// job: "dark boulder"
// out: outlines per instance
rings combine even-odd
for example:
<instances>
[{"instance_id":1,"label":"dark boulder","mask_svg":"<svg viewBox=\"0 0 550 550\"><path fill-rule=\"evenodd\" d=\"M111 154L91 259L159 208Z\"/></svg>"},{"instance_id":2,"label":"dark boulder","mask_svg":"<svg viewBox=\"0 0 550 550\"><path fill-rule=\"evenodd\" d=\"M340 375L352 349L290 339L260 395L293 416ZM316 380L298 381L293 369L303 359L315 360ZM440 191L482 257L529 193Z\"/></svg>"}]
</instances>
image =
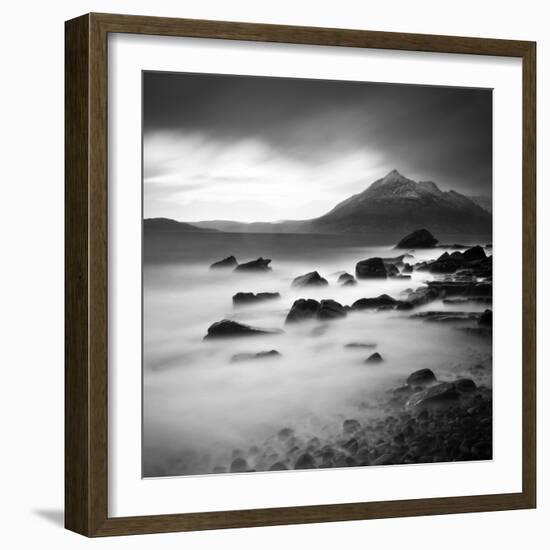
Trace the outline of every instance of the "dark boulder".
<instances>
[{"instance_id":1,"label":"dark boulder","mask_svg":"<svg viewBox=\"0 0 550 550\"><path fill-rule=\"evenodd\" d=\"M323 286L328 285L328 281L319 275L318 271L314 271L301 276L296 277L292 282L292 286L296 287L311 286Z\"/></svg>"},{"instance_id":2,"label":"dark boulder","mask_svg":"<svg viewBox=\"0 0 550 550\"><path fill-rule=\"evenodd\" d=\"M319 301L311 299L299 299L294 302L287 316L286 321L288 323L301 321L315 318L322 320L327 320L340 318L346 316L347 312L346 308L336 301L328 299Z\"/></svg>"},{"instance_id":3,"label":"dark boulder","mask_svg":"<svg viewBox=\"0 0 550 550\"><path fill-rule=\"evenodd\" d=\"M286 318L286 323L296 322L305 320L315 318L320 308L320 304L317 300L309 299L298 299L293 304Z\"/></svg>"},{"instance_id":4,"label":"dark boulder","mask_svg":"<svg viewBox=\"0 0 550 550\"><path fill-rule=\"evenodd\" d=\"M233 296L232 300L234 305L244 305L253 304L269 300L280 298L280 294L277 292L264 292L255 294L251 292L239 292Z\"/></svg>"},{"instance_id":5,"label":"dark boulder","mask_svg":"<svg viewBox=\"0 0 550 550\"><path fill-rule=\"evenodd\" d=\"M404 263L403 265L402 272L405 273L412 273L413 269L412 265L408 263Z\"/></svg>"},{"instance_id":6,"label":"dark boulder","mask_svg":"<svg viewBox=\"0 0 550 550\"><path fill-rule=\"evenodd\" d=\"M325 300L321 300L319 309L317 313L317 318L323 320L334 319L344 317L348 314L346 310L340 303L330 299Z\"/></svg>"},{"instance_id":7,"label":"dark boulder","mask_svg":"<svg viewBox=\"0 0 550 550\"><path fill-rule=\"evenodd\" d=\"M486 309L481 315L478 320L478 324L483 327L492 327L493 318L492 314L492 310L488 309Z\"/></svg>"},{"instance_id":8,"label":"dark boulder","mask_svg":"<svg viewBox=\"0 0 550 550\"><path fill-rule=\"evenodd\" d=\"M275 350L268 351L264 351L255 353L240 353L232 356L231 361L232 363L245 361L259 359L273 358L277 358L281 356L279 352Z\"/></svg>"},{"instance_id":9,"label":"dark boulder","mask_svg":"<svg viewBox=\"0 0 550 550\"><path fill-rule=\"evenodd\" d=\"M468 393L476 390L477 386L475 382L471 379L466 378L462 378L455 381L453 383L454 386L459 393Z\"/></svg>"},{"instance_id":10,"label":"dark boulder","mask_svg":"<svg viewBox=\"0 0 550 550\"><path fill-rule=\"evenodd\" d=\"M432 234L428 230L424 229L420 229L413 232L405 237L397 244L396 248L404 248L408 249L415 248L433 248L437 244L438 240L434 238Z\"/></svg>"},{"instance_id":11,"label":"dark boulder","mask_svg":"<svg viewBox=\"0 0 550 550\"><path fill-rule=\"evenodd\" d=\"M445 408L454 405L459 400L459 395L453 383L442 382L441 383L431 386L411 396L407 402L407 407L417 409L436 409Z\"/></svg>"},{"instance_id":12,"label":"dark boulder","mask_svg":"<svg viewBox=\"0 0 550 550\"><path fill-rule=\"evenodd\" d=\"M383 260L378 257L374 257L358 262L355 269L357 278L387 278L387 273L386 266Z\"/></svg>"},{"instance_id":13,"label":"dark boulder","mask_svg":"<svg viewBox=\"0 0 550 550\"><path fill-rule=\"evenodd\" d=\"M237 458L235 458L232 462L230 466L230 472L235 473L239 473L246 472L249 468L247 463L245 459L241 457Z\"/></svg>"},{"instance_id":14,"label":"dark boulder","mask_svg":"<svg viewBox=\"0 0 550 550\"><path fill-rule=\"evenodd\" d=\"M353 286L357 285L357 281L353 278L347 280L342 283L342 286Z\"/></svg>"},{"instance_id":15,"label":"dark boulder","mask_svg":"<svg viewBox=\"0 0 550 550\"><path fill-rule=\"evenodd\" d=\"M308 453L303 453L305 454L300 455L297 460L294 466L295 469L311 469L315 468L315 461L312 455Z\"/></svg>"},{"instance_id":16,"label":"dark boulder","mask_svg":"<svg viewBox=\"0 0 550 550\"><path fill-rule=\"evenodd\" d=\"M436 378L432 370L425 368L414 372L407 378L406 382L408 386L415 387L423 387L432 384L436 382Z\"/></svg>"},{"instance_id":17,"label":"dark boulder","mask_svg":"<svg viewBox=\"0 0 550 550\"><path fill-rule=\"evenodd\" d=\"M379 308L386 308L396 306L399 302L399 301L386 294L384 294L377 297L371 298L362 298L354 302L351 307L352 310L359 310Z\"/></svg>"},{"instance_id":18,"label":"dark boulder","mask_svg":"<svg viewBox=\"0 0 550 550\"><path fill-rule=\"evenodd\" d=\"M440 293L446 297L461 296L466 297L479 296L492 297L492 283L484 282L479 283L470 281L430 281L427 288Z\"/></svg>"},{"instance_id":19,"label":"dark boulder","mask_svg":"<svg viewBox=\"0 0 550 550\"><path fill-rule=\"evenodd\" d=\"M279 333L282 331L268 330L256 328L230 320L225 319L211 325L208 329L208 332L204 339L241 337L245 336L266 335Z\"/></svg>"},{"instance_id":20,"label":"dark boulder","mask_svg":"<svg viewBox=\"0 0 550 550\"><path fill-rule=\"evenodd\" d=\"M366 363L379 363L384 361L381 355L377 352L376 352L372 354L366 359L365 360Z\"/></svg>"},{"instance_id":21,"label":"dark boulder","mask_svg":"<svg viewBox=\"0 0 550 550\"><path fill-rule=\"evenodd\" d=\"M214 263L210 266L210 269L223 268L233 268L237 265L237 261L235 257L236 256L230 256Z\"/></svg>"},{"instance_id":22,"label":"dark boulder","mask_svg":"<svg viewBox=\"0 0 550 550\"><path fill-rule=\"evenodd\" d=\"M462 255L464 260L468 262L478 260L483 260L487 258L484 249L479 245L468 249L464 251Z\"/></svg>"},{"instance_id":23,"label":"dark boulder","mask_svg":"<svg viewBox=\"0 0 550 550\"><path fill-rule=\"evenodd\" d=\"M271 259L265 259L260 257L258 259L241 264L237 265L234 271L268 271L272 269L269 266Z\"/></svg>"}]
</instances>

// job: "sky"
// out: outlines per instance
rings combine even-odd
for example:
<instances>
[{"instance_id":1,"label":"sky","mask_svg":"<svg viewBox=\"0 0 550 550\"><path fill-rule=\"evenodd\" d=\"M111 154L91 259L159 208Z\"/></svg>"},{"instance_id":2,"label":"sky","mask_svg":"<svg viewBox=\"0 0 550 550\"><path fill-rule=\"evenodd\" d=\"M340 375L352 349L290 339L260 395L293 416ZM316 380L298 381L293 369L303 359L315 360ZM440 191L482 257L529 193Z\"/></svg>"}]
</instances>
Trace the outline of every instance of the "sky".
<instances>
[{"instance_id":1,"label":"sky","mask_svg":"<svg viewBox=\"0 0 550 550\"><path fill-rule=\"evenodd\" d=\"M468 195L491 196L492 178L492 91L487 89L462 88L205 74L145 72L143 78L143 176L145 217L167 217L187 222L220 219L248 222L314 218L321 215L349 196L360 192L393 169L416 181L433 181L443 190L453 190Z\"/></svg>"}]
</instances>

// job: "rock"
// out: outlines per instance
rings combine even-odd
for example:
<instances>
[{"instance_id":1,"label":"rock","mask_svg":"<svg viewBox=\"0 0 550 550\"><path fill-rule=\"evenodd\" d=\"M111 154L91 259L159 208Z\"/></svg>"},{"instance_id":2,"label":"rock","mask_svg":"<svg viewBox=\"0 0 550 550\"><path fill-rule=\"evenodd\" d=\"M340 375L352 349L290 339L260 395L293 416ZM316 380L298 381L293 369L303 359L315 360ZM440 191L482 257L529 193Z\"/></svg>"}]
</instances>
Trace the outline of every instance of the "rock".
<instances>
[{"instance_id":1,"label":"rock","mask_svg":"<svg viewBox=\"0 0 550 550\"><path fill-rule=\"evenodd\" d=\"M412 265L408 263L404 263L402 270L403 273L412 273L413 269Z\"/></svg>"},{"instance_id":2,"label":"rock","mask_svg":"<svg viewBox=\"0 0 550 550\"><path fill-rule=\"evenodd\" d=\"M350 434L354 433L360 429L360 423L355 419L346 419L343 424L343 432L346 434Z\"/></svg>"},{"instance_id":3,"label":"rock","mask_svg":"<svg viewBox=\"0 0 550 550\"><path fill-rule=\"evenodd\" d=\"M402 310L407 310L428 303L444 296L445 291L437 287L432 288L430 285L426 287L419 287L414 291L409 293L406 299L397 303L397 309Z\"/></svg>"},{"instance_id":4,"label":"rock","mask_svg":"<svg viewBox=\"0 0 550 550\"><path fill-rule=\"evenodd\" d=\"M415 387L419 386L423 387L427 386L436 382L436 378L432 370L425 368L414 372L407 378L406 382L408 386Z\"/></svg>"},{"instance_id":5,"label":"rock","mask_svg":"<svg viewBox=\"0 0 550 550\"><path fill-rule=\"evenodd\" d=\"M421 408L436 409L445 408L455 404L458 400L459 396L454 384L446 382L441 382L417 393L412 395L407 402L406 406L409 408L423 409Z\"/></svg>"},{"instance_id":6,"label":"rock","mask_svg":"<svg viewBox=\"0 0 550 550\"><path fill-rule=\"evenodd\" d=\"M492 310L488 309L486 309L481 315L478 320L478 324L483 327L488 327L492 328L493 318L492 314Z\"/></svg>"},{"instance_id":7,"label":"rock","mask_svg":"<svg viewBox=\"0 0 550 550\"><path fill-rule=\"evenodd\" d=\"M296 277L292 282L292 286L296 287L313 286L324 286L328 285L328 281L319 275L318 271L314 271L301 276Z\"/></svg>"},{"instance_id":8,"label":"rock","mask_svg":"<svg viewBox=\"0 0 550 550\"><path fill-rule=\"evenodd\" d=\"M342 447L348 452L352 455L356 454L359 448L359 444L356 438L352 438L345 443L344 443Z\"/></svg>"},{"instance_id":9,"label":"rock","mask_svg":"<svg viewBox=\"0 0 550 550\"><path fill-rule=\"evenodd\" d=\"M484 282L479 283L468 281L431 281L427 283L429 289L437 291L446 297L462 296L465 297L479 296L492 297L492 284Z\"/></svg>"},{"instance_id":10,"label":"rock","mask_svg":"<svg viewBox=\"0 0 550 550\"><path fill-rule=\"evenodd\" d=\"M478 319L479 314L474 312L448 311L425 311L423 312L411 315L410 318L418 318L430 322L459 322L470 321Z\"/></svg>"},{"instance_id":11,"label":"rock","mask_svg":"<svg viewBox=\"0 0 550 550\"><path fill-rule=\"evenodd\" d=\"M358 348L375 348L377 344L373 343L353 342L351 342L344 345L345 348L353 348L351 349Z\"/></svg>"},{"instance_id":12,"label":"rock","mask_svg":"<svg viewBox=\"0 0 550 550\"><path fill-rule=\"evenodd\" d=\"M463 260L469 262L475 260L485 260L487 257L483 248L479 245L468 249L463 252L462 254Z\"/></svg>"},{"instance_id":13,"label":"rock","mask_svg":"<svg viewBox=\"0 0 550 550\"><path fill-rule=\"evenodd\" d=\"M455 381L453 383L454 386L459 393L468 393L476 390L477 386L472 379L463 378Z\"/></svg>"},{"instance_id":14,"label":"rock","mask_svg":"<svg viewBox=\"0 0 550 550\"><path fill-rule=\"evenodd\" d=\"M300 455L297 460L294 467L296 469L311 469L315 468L315 461L312 455L308 453L303 453L305 454Z\"/></svg>"},{"instance_id":15,"label":"rock","mask_svg":"<svg viewBox=\"0 0 550 550\"><path fill-rule=\"evenodd\" d=\"M405 259L411 259L415 257L412 254L406 253L395 257L387 258L382 258L383 262L387 265L392 264L398 267L405 265L404 262Z\"/></svg>"},{"instance_id":16,"label":"rock","mask_svg":"<svg viewBox=\"0 0 550 550\"><path fill-rule=\"evenodd\" d=\"M381 355L377 352L376 352L372 354L364 361L367 363L378 363L383 362L383 359Z\"/></svg>"},{"instance_id":17,"label":"rock","mask_svg":"<svg viewBox=\"0 0 550 550\"><path fill-rule=\"evenodd\" d=\"M381 258L375 257L358 262L355 269L357 278L387 278L387 273L386 266Z\"/></svg>"},{"instance_id":18,"label":"rock","mask_svg":"<svg viewBox=\"0 0 550 550\"><path fill-rule=\"evenodd\" d=\"M277 330L268 330L256 328L233 321L225 319L211 325L208 329L208 333L203 339L224 338L261 335L277 334L283 331Z\"/></svg>"},{"instance_id":19,"label":"rock","mask_svg":"<svg viewBox=\"0 0 550 550\"><path fill-rule=\"evenodd\" d=\"M352 310L360 310L378 308L382 307L384 308L396 306L399 302L399 301L386 294L383 294L379 296L374 298L362 298L354 302L351 307Z\"/></svg>"},{"instance_id":20,"label":"rock","mask_svg":"<svg viewBox=\"0 0 550 550\"><path fill-rule=\"evenodd\" d=\"M280 294L277 292L263 292L255 294L251 292L239 292L233 296L232 300L234 305L245 305L258 303L263 301L275 299L280 298Z\"/></svg>"},{"instance_id":21,"label":"rock","mask_svg":"<svg viewBox=\"0 0 550 550\"><path fill-rule=\"evenodd\" d=\"M343 317L347 315L346 308L339 303L333 300L322 300L319 302L312 299L299 299L294 302L286 318L286 323L296 322L316 318L322 320L329 320Z\"/></svg>"},{"instance_id":22,"label":"rock","mask_svg":"<svg viewBox=\"0 0 550 550\"><path fill-rule=\"evenodd\" d=\"M268 271L272 269L269 266L271 259L265 259L261 257L252 261L237 265L234 271Z\"/></svg>"},{"instance_id":23,"label":"rock","mask_svg":"<svg viewBox=\"0 0 550 550\"><path fill-rule=\"evenodd\" d=\"M327 299L329 300L321 300L319 309L317 313L317 318L321 320L335 319L337 318L346 317L347 313L346 309L339 303L333 300Z\"/></svg>"},{"instance_id":24,"label":"rock","mask_svg":"<svg viewBox=\"0 0 550 550\"><path fill-rule=\"evenodd\" d=\"M375 466L384 465L390 465L395 463L396 461L396 457L395 453L384 453L373 461L371 465Z\"/></svg>"},{"instance_id":25,"label":"rock","mask_svg":"<svg viewBox=\"0 0 550 550\"><path fill-rule=\"evenodd\" d=\"M290 428L287 427L282 429L277 434L279 439L283 441L286 440L294 435L294 430Z\"/></svg>"},{"instance_id":26,"label":"rock","mask_svg":"<svg viewBox=\"0 0 550 550\"><path fill-rule=\"evenodd\" d=\"M269 471L279 471L286 470L288 469L286 465L284 463L280 462L277 462L270 466Z\"/></svg>"},{"instance_id":27,"label":"rock","mask_svg":"<svg viewBox=\"0 0 550 550\"><path fill-rule=\"evenodd\" d=\"M320 308L320 304L317 300L309 299L298 299L293 304L286 318L286 323L297 322L309 319L315 318Z\"/></svg>"},{"instance_id":28,"label":"rock","mask_svg":"<svg viewBox=\"0 0 550 550\"><path fill-rule=\"evenodd\" d=\"M408 249L417 248L433 248L437 244L438 240L434 238L432 234L428 230L424 229L420 229L413 232L405 237L397 244L396 248L404 248Z\"/></svg>"},{"instance_id":29,"label":"rock","mask_svg":"<svg viewBox=\"0 0 550 550\"><path fill-rule=\"evenodd\" d=\"M230 468L230 472L235 473L239 473L246 472L249 468L247 462L244 458L240 457L235 459L231 462Z\"/></svg>"},{"instance_id":30,"label":"rock","mask_svg":"<svg viewBox=\"0 0 550 550\"><path fill-rule=\"evenodd\" d=\"M399 270L397 266L393 264L385 264L387 276L390 277L396 277L400 274Z\"/></svg>"},{"instance_id":31,"label":"rock","mask_svg":"<svg viewBox=\"0 0 550 550\"><path fill-rule=\"evenodd\" d=\"M231 361L232 363L245 361L250 360L272 358L277 358L281 356L279 352L275 350L268 351L264 351L255 353L240 353L232 356Z\"/></svg>"},{"instance_id":32,"label":"rock","mask_svg":"<svg viewBox=\"0 0 550 550\"><path fill-rule=\"evenodd\" d=\"M233 268L237 265L237 261L235 257L236 256L230 256L224 259L213 263L210 267L210 269L223 268Z\"/></svg>"},{"instance_id":33,"label":"rock","mask_svg":"<svg viewBox=\"0 0 550 550\"><path fill-rule=\"evenodd\" d=\"M352 279L347 280L341 284L343 285L341 286L353 286L357 284L357 282L353 277Z\"/></svg>"},{"instance_id":34,"label":"rock","mask_svg":"<svg viewBox=\"0 0 550 550\"><path fill-rule=\"evenodd\" d=\"M342 284L347 282L350 281L355 281L355 278L350 274L346 272L341 274L340 274L337 280L337 282L342 283Z\"/></svg>"}]
</instances>

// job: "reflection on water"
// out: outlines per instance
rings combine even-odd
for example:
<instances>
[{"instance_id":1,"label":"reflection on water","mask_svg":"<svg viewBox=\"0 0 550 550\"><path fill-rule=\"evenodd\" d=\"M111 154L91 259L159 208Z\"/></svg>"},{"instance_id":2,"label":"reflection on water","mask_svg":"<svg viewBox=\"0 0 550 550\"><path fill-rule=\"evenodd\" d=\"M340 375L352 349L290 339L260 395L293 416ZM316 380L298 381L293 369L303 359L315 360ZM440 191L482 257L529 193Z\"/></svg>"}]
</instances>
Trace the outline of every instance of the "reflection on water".
<instances>
[{"instance_id":1,"label":"reflection on water","mask_svg":"<svg viewBox=\"0 0 550 550\"><path fill-rule=\"evenodd\" d=\"M285 316L297 298L330 298L348 306L359 298L376 296L385 293L397 298L408 288L415 288L432 276L425 272L413 272L412 279L360 280L356 286L341 287L336 281L340 271L353 273L356 261L374 256L391 257L400 252L388 247L374 247L339 236L210 234L148 235L145 241L144 287L143 436L143 459L145 476L211 473L216 465L235 455L235 449L246 449L264 441L285 426L309 437L341 428L343 419L353 416L359 407L390 388L401 385L408 374L421 368L430 367L442 381L464 375L476 363L491 358L491 342L457 330L455 326L409 319L410 312L392 311L350 312L346 318L329 322L313 321L285 326ZM285 329L282 334L248 338L203 341L208 326L222 319L231 319L258 327ZM244 274L225 270L208 270L210 264L233 253L241 263L261 256L273 259L269 273ZM234 308L231 297L238 292L280 292L281 299ZM291 288L292 278L315 269L330 282L326 287L306 289ZM448 305L439 300L414 311L439 310L482 311L483 305L473 303ZM373 342L385 362L368 366L363 360L374 350L343 347L350 342ZM234 354L278 350L281 357L231 363ZM432 258L445 250L415 251L413 262Z\"/></svg>"}]
</instances>

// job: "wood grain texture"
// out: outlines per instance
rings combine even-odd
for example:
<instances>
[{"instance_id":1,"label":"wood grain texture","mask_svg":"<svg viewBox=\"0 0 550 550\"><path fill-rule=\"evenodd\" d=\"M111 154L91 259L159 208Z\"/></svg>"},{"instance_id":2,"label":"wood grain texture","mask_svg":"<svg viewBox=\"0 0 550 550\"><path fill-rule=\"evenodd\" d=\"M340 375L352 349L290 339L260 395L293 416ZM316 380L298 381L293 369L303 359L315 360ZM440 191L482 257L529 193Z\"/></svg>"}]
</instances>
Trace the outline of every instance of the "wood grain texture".
<instances>
[{"instance_id":1,"label":"wood grain texture","mask_svg":"<svg viewBox=\"0 0 550 550\"><path fill-rule=\"evenodd\" d=\"M533 508L536 504L536 322L536 191L536 51L534 42L318 28L103 14L89 14L66 22L66 177L66 303L65 416L66 528L88 536L100 536L322 522ZM115 518L108 516L108 339L108 212L107 167L107 41L109 32L254 41L517 57L523 61L523 423L523 489L520 493L393 501Z\"/></svg>"}]
</instances>

